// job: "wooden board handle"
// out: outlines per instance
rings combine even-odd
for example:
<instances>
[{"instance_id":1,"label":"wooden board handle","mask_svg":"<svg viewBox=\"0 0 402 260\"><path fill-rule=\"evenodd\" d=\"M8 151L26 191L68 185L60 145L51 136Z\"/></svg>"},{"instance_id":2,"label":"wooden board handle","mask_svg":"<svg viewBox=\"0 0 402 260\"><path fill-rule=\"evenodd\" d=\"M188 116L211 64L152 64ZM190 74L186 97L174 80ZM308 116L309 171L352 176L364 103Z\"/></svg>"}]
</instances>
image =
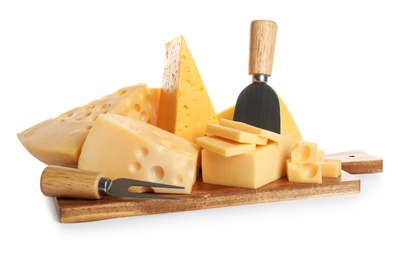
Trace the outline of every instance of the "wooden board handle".
<instances>
[{"instance_id":1,"label":"wooden board handle","mask_svg":"<svg viewBox=\"0 0 402 260\"><path fill-rule=\"evenodd\" d=\"M99 199L102 197L98 191L98 184L101 178L103 177L101 173L97 172L83 170L72 168L56 166L47 166L42 173L40 184L41 188L43 194L50 197L66 197L71 198L94 199Z\"/></svg>"},{"instance_id":2,"label":"wooden board handle","mask_svg":"<svg viewBox=\"0 0 402 260\"><path fill-rule=\"evenodd\" d=\"M277 26L275 22L267 20L256 20L251 22L250 37L250 42L249 65L249 75L253 75L260 74L264 75L271 76L273 63L274 53L276 40Z\"/></svg>"}]
</instances>

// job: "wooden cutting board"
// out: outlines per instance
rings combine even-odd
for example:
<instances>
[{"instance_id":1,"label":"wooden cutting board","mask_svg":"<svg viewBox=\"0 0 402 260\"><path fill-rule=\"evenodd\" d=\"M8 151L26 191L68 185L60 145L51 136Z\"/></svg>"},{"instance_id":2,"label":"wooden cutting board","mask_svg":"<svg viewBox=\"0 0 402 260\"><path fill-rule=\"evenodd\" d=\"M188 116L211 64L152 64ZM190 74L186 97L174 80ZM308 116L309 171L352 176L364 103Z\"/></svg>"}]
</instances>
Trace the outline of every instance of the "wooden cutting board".
<instances>
[{"instance_id":1,"label":"wooden cutting board","mask_svg":"<svg viewBox=\"0 0 402 260\"><path fill-rule=\"evenodd\" d=\"M360 151L351 151L326 156L326 158L336 158L342 160L342 175L338 178L323 178L322 184L289 183L286 177L268 184L256 190L230 187L203 183L201 180L197 180L190 195L165 195L180 198L180 200L135 200L119 199L106 196L99 200L86 200L57 198L56 200L59 212L60 223L69 223L93 221L124 217L166 213L213 208L280 201L349 194L355 194L360 192L360 180L351 174L365 172L370 173L382 171L382 160L378 158ZM345 166L349 172L344 171Z\"/></svg>"}]
</instances>

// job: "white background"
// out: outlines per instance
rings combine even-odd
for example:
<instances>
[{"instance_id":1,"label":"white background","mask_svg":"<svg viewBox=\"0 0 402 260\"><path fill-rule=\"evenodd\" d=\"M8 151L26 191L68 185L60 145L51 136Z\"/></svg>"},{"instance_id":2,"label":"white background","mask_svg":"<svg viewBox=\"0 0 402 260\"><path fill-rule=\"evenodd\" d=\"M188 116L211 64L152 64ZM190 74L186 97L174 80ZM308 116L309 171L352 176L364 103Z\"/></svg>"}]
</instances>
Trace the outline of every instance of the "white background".
<instances>
[{"instance_id":1,"label":"white background","mask_svg":"<svg viewBox=\"0 0 402 260\"><path fill-rule=\"evenodd\" d=\"M229 259L233 258L288 259L298 257L313 259L401 259L400 243L402 230L400 149L401 143L401 46L402 17L399 1L252 1L193 1L0 1L0 16L1 156L1 186L2 198L0 218L1 255L8 255L7 259L21 259L29 256L44 259L132 259L140 257L147 259ZM119 88L143 82L154 88L161 84L165 44L180 34L185 37L217 112L233 104L241 90L250 83L248 63L249 23L256 19L269 19L279 23L273 73L268 82L282 97L297 122L305 140L316 142L327 154L358 149L384 159L383 173L362 175L360 194L292 201L116 219L75 224L60 224L53 201L41 193L39 185L40 175L45 166L30 155L18 141L16 134L39 122L113 92Z\"/></svg>"}]
</instances>

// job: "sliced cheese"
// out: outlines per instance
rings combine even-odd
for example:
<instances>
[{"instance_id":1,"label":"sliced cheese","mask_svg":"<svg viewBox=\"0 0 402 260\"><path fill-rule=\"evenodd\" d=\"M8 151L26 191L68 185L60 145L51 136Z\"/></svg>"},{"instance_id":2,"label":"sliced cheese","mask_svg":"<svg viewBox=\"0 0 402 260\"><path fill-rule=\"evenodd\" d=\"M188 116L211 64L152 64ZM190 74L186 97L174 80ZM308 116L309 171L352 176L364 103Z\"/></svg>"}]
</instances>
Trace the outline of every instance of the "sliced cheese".
<instances>
[{"instance_id":1,"label":"sliced cheese","mask_svg":"<svg viewBox=\"0 0 402 260\"><path fill-rule=\"evenodd\" d=\"M254 134L240 130L216 124L211 124L211 123L207 125L206 134L214 136L213 135L228 139L234 141L241 143L245 143L263 145L267 144L268 139L264 137Z\"/></svg>"},{"instance_id":2,"label":"sliced cheese","mask_svg":"<svg viewBox=\"0 0 402 260\"><path fill-rule=\"evenodd\" d=\"M179 36L170 42L166 44L166 55L165 59L161 94L160 99L160 107L158 117L157 126L165 130L175 134L195 143L195 138L205 135L206 129L208 123L218 123L218 119L199 72L188 47L183 37Z\"/></svg>"},{"instance_id":3,"label":"sliced cheese","mask_svg":"<svg viewBox=\"0 0 402 260\"><path fill-rule=\"evenodd\" d=\"M196 138L196 144L205 149L212 151L225 157L228 157L246 153L255 150L256 146L255 144L245 143L240 143L226 139L214 136L205 136Z\"/></svg>"},{"instance_id":4,"label":"sliced cheese","mask_svg":"<svg viewBox=\"0 0 402 260\"><path fill-rule=\"evenodd\" d=\"M292 140L290 136L285 136L279 143L271 142L266 145L256 147L254 151L239 155L226 157L207 149L202 149L202 178L203 182L213 184L245 188L256 189L280 178L286 176L286 160L290 158Z\"/></svg>"},{"instance_id":5,"label":"sliced cheese","mask_svg":"<svg viewBox=\"0 0 402 260\"><path fill-rule=\"evenodd\" d=\"M220 120L220 125L247 132L252 133L257 135L275 142L280 142L284 137L285 136L268 130L267 130L247 124L247 123L230 120L222 118Z\"/></svg>"},{"instance_id":6,"label":"sliced cheese","mask_svg":"<svg viewBox=\"0 0 402 260\"><path fill-rule=\"evenodd\" d=\"M55 118L49 119L31 127L17 134L20 141L29 152L36 158L46 164L72 167L76 167L83 143L98 116L105 113L110 113L123 115L143 121L152 124L156 124L156 120L160 90L159 88L152 89L143 84L140 84L122 88L111 94L91 102L86 105L72 109L62 114Z\"/></svg>"},{"instance_id":7,"label":"sliced cheese","mask_svg":"<svg viewBox=\"0 0 402 260\"><path fill-rule=\"evenodd\" d=\"M281 119L281 134L284 135L291 135L293 143L299 140L303 140L301 133L294 119L283 100L278 95L280 103ZM221 119L226 119L233 120L234 110L235 106L232 106L218 113L218 118Z\"/></svg>"},{"instance_id":8,"label":"sliced cheese","mask_svg":"<svg viewBox=\"0 0 402 260\"><path fill-rule=\"evenodd\" d=\"M105 114L98 117L84 143L81 154L79 158L78 168L86 170L103 172L108 177L112 179L123 178L127 178L183 186L184 190L178 189L152 188L156 193L180 193L187 194L191 193L194 182L195 184L197 173L199 168L198 159L200 149L196 144L149 124L124 116L113 114Z\"/></svg>"}]
</instances>

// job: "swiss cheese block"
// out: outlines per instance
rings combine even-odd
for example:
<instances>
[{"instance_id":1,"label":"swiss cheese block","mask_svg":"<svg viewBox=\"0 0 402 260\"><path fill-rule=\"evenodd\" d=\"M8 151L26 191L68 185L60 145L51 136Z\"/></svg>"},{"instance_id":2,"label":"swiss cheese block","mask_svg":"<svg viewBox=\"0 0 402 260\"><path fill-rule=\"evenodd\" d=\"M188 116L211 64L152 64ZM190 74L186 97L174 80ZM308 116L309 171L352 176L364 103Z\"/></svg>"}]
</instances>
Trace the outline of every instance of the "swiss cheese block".
<instances>
[{"instance_id":1,"label":"swiss cheese block","mask_svg":"<svg viewBox=\"0 0 402 260\"><path fill-rule=\"evenodd\" d=\"M292 137L292 141L295 142L301 140L303 140L301 133L293 117L288 109L286 105L280 97L279 95L278 95L280 103L281 119L281 134L284 135L289 135ZM221 119L226 119L233 120L234 110L235 106L232 106L218 113L218 118Z\"/></svg>"},{"instance_id":2,"label":"swiss cheese block","mask_svg":"<svg viewBox=\"0 0 402 260\"><path fill-rule=\"evenodd\" d=\"M93 101L83 106L74 108L69 111L62 114L55 118L49 119L31 127L17 134L20 141L29 152L39 160L46 164L73 167L77 167L78 160L81 150L82 145L86 138L88 133L98 116L105 113L110 113L123 115L143 121L152 124L156 124L158 106L160 89L156 89L148 88L144 83L119 89L114 93Z\"/></svg>"},{"instance_id":3,"label":"swiss cheese block","mask_svg":"<svg viewBox=\"0 0 402 260\"><path fill-rule=\"evenodd\" d=\"M150 124L124 116L113 114L105 114L98 117L87 137L83 145L81 154L79 158L78 168L81 169L101 172L111 179L126 178L169 184L185 187L185 190L180 189L152 188L157 193L180 193L187 194L191 193L199 169L198 160L200 148L195 144L171 133Z\"/></svg>"},{"instance_id":4,"label":"swiss cheese block","mask_svg":"<svg viewBox=\"0 0 402 260\"><path fill-rule=\"evenodd\" d=\"M196 138L205 135L206 129L208 123L218 123L218 119L199 72L188 47L183 37L179 36L170 42L166 44L166 55L164 63L164 68L162 86L160 98L160 107L158 115L157 126L165 130L175 134L188 140L194 142Z\"/></svg>"},{"instance_id":5,"label":"swiss cheese block","mask_svg":"<svg viewBox=\"0 0 402 260\"><path fill-rule=\"evenodd\" d=\"M209 150L219 154L226 157L242 154L255 150L257 144L244 143L240 143L227 139L214 136L203 136L196 139L196 143L201 147Z\"/></svg>"},{"instance_id":6,"label":"swiss cheese block","mask_svg":"<svg viewBox=\"0 0 402 260\"><path fill-rule=\"evenodd\" d=\"M209 135L214 136L218 136L224 138L241 143L245 143L254 144L264 145L267 144L268 139L265 137L259 136L259 135L240 130L216 124L211 124L211 123L207 125L206 134Z\"/></svg>"},{"instance_id":7,"label":"swiss cheese block","mask_svg":"<svg viewBox=\"0 0 402 260\"><path fill-rule=\"evenodd\" d=\"M256 189L280 178L286 176L286 160L290 158L292 140L290 136L284 136L280 142L268 142L268 145L257 146L254 151L230 157L226 157L207 149L202 149L202 178L203 182L213 184L245 188Z\"/></svg>"}]
</instances>

